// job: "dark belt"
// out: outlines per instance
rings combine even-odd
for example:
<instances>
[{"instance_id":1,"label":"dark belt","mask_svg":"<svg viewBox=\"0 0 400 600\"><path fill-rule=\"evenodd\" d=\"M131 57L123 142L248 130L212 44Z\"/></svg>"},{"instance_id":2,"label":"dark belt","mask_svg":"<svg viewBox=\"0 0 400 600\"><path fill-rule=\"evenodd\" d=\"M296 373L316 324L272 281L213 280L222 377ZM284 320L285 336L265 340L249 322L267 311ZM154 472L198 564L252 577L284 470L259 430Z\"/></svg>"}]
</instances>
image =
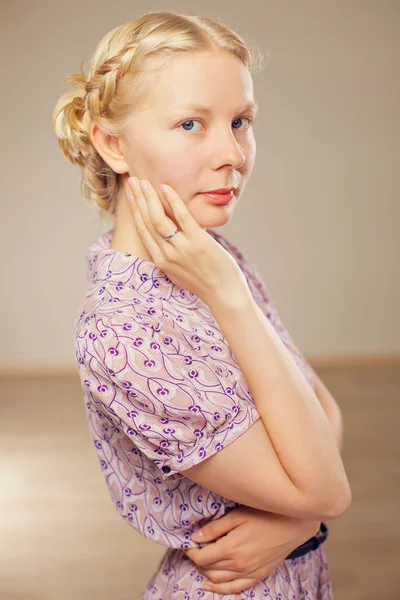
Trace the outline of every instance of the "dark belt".
<instances>
[{"instance_id":1,"label":"dark belt","mask_svg":"<svg viewBox=\"0 0 400 600\"><path fill-rule=\"evenodd\" d=\"M319 546L319 545L325 541L328 535L328 530L327 526L323 523L321 523L320 528L316 535L312 537L303 544L298 547L287 556L285 560L295 558L303 555L307 553L312 550L316 550Z\"/></svg>"}]
</instances>

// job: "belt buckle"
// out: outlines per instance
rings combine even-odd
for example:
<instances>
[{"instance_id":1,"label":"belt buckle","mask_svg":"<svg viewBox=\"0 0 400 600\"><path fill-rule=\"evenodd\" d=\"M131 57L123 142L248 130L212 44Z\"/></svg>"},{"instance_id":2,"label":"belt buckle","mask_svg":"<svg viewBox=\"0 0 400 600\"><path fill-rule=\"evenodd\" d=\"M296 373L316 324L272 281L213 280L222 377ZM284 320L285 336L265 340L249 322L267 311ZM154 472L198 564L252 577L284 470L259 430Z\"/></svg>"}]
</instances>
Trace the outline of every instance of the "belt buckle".
<instances>
[{"instance_id":1,"label":"belt buckle","mask_svg":"<svg viewBox=\"0 0 400 600\"><path fill-rule=\"evenodd\" d=\"M321 523L320 528L315 537L318 539L319 543L322 543L327 537L328 533L328 529L326 525L322 522Z\"/></svg>"},{"instance_id":2,"label":"belt buckle","mask_svg":"<svg viewBox=\"0 0 400 600\"><path fill-rule=\"evenodd\" d=\"M294 550L285 559L295 558L303 555L307 553L312 550L316 550L322 542L326 539L328 534L328 530L327 526L323 523L321 523L320 528L316 535L311 538L301 545Z\"/></svg>"}]
</instances>

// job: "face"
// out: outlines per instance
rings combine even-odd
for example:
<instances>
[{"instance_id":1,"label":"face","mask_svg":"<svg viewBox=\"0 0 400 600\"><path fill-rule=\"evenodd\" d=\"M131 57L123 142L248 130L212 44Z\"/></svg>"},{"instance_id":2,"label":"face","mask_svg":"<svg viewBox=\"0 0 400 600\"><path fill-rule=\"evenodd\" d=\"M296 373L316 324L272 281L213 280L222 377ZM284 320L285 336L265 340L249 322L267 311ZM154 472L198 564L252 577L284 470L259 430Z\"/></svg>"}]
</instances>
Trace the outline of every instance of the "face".
<instances>
[{"instance_id":1,"label":"face","mask_svg":"<svg viewBox=\"0 0 400 600\"><path fill-rule=\"evenodd\" d=\"M166 183L175 189L201 227L210 228L224 225L231 217L254 166L256 146L251 120L256 117L256 108L249 106L254 103L252 78L248 70L237 58L221 52L199 54L188 53L173 57L161 71L152 76L150 88L147 94L145 107L136 113L120 142L120 147L129 169L129 174L150 181L156 190L169 217L175 222L172 211L159 185ZM233 199L224 204L216 204L201 192L234 187Z\"/></svg>"}]
</instances>

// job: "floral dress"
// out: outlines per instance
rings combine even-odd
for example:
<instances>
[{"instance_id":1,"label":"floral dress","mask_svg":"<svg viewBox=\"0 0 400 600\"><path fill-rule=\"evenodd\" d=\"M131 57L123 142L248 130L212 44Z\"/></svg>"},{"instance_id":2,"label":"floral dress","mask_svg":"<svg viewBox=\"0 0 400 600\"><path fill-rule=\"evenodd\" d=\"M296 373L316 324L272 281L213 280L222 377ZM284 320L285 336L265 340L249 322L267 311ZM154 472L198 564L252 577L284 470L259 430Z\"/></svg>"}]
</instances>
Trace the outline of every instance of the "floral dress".
<instances>
[{"instance_id":1,"label":"floral dress","mask_svg":"<svg viewBox=\"0 0 400 600\"><path fill-rule=\"evenodd\" d=\"M86 251L87 277L90 284L74 323L74 345L90 433L111 498L121 517L145 537L168 548L154 575L137 600L191 600L200 598L234 600L249 598L278 600L333 600L331 582L323 546L300 557L284 560L270 575L239 594L220 594L202 589L203 574L182 550L202 547L191 539L192 533L210 521L241 505L198 485L179 473L217 452L236 439L260 417L248 386L208 305L193 293L177 286L153 263L127 253L109 249L113 233L112 229L98 238ZM312 372L280 320L275 306L261 278L235 245L213 230L206 231L235 258L244 273L254 299L269 319L309 383L313 387Z\"/></svg>"}]
</instances>

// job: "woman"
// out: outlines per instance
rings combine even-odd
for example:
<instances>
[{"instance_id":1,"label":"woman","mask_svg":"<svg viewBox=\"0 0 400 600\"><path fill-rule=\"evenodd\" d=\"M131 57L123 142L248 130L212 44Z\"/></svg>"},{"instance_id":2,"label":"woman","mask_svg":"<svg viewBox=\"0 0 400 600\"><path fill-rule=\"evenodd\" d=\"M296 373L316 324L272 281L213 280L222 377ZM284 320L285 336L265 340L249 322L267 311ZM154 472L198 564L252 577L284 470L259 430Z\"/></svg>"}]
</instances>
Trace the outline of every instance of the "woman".
<instances>
[{"instance_id":1,"label":"woman","mask_svg":"<svg viewBox=\"0 0 400 600\"><path fill-rule=\"evenodd\" d=\"M184 14L150 13L111 30L95 50L87 78L82 71L67 78L80 87L59 99L52 118L64 156L82 167L82 193L105 214L115 215L115 227L96 240L87 251L89 288L74 324L77 363L84 393L90 430L111 496L123 518L149 539L169 547L154 576L139 599L246 598L310 598L326 600L333 598L326 558L317 533L326 532L322 521L339 517L351 503L351 493L340 455L341 433L340 412L332 397L300 354L280 320L263 282L238 249L212 229L228 223L253 168L256 148L252 123L256 114L251 73L254 60L240 36L214 19ZM204 526L205 538L191 537Z\"/></svg>"}]
</instances>

